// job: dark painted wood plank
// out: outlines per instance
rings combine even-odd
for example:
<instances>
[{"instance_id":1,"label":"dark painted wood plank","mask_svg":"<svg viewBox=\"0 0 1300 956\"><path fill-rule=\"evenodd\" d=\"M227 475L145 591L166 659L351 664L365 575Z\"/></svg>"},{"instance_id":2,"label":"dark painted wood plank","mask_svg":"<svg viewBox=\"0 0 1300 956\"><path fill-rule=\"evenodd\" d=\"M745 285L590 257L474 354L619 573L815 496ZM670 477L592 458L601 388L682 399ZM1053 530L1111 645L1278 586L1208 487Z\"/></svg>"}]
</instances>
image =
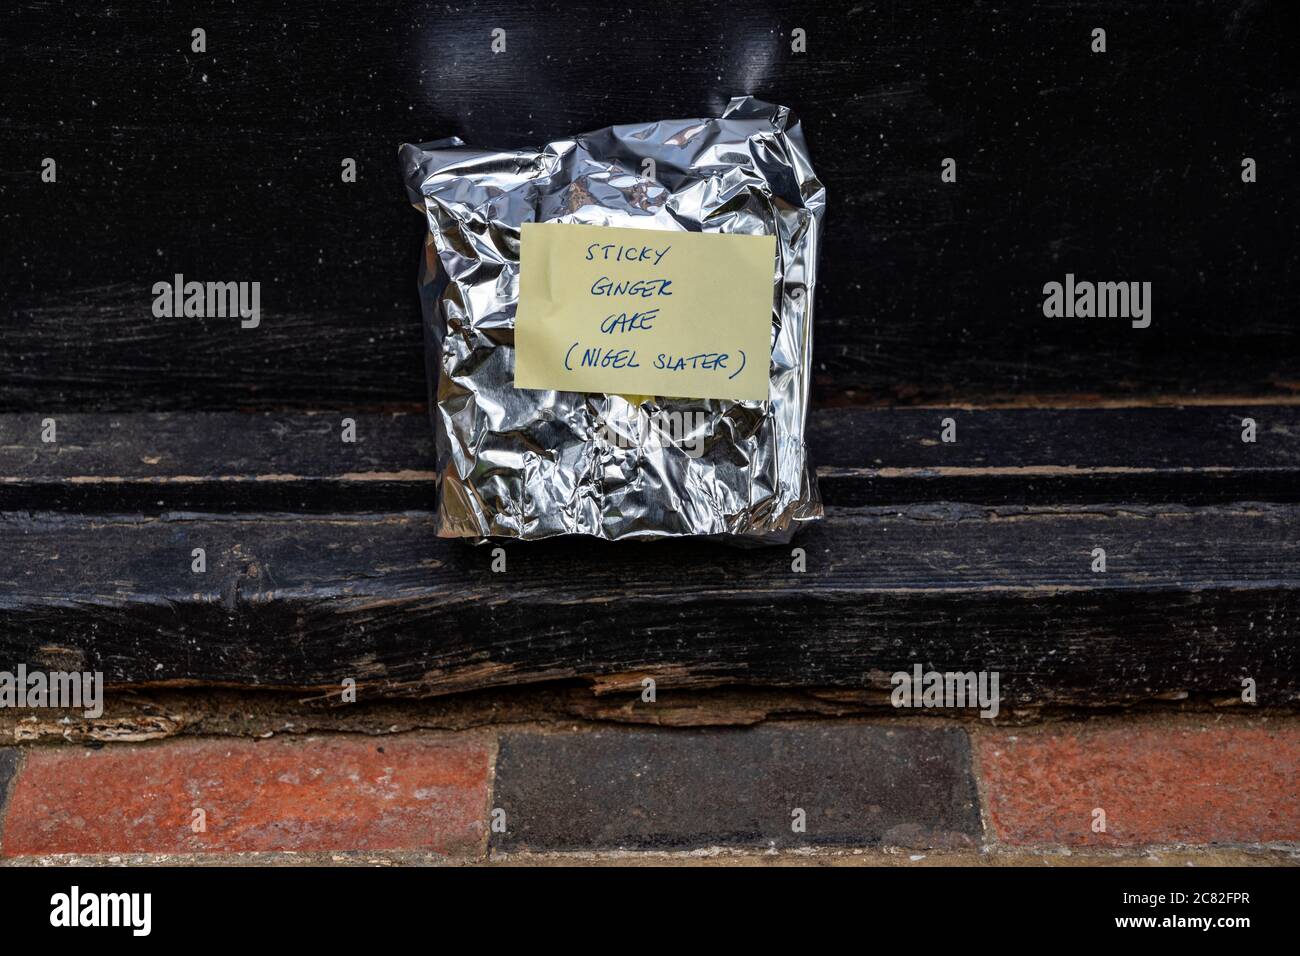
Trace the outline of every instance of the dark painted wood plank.
<instances>
[{"instance_id":1,"label":"dark painted wood plank","mask_svg":"<svg viewBox=\"0 0 1300 956\"><path fill-rule=\"evenodd\" d=\"M809 444L828 503L848 506L934 501L1081 503L1110 501L1202 503L1249 500L1294 502L1300 499L1300 404L1239 404L1177 407L819 408L810 417ZM42 442L42 415L0 415L0 509L158 512L168 510L348 512L429 508L434 499L431 428L426 414L321 413L166 413L131 415L61 414L54 416L57 442ZM947 418L955 422L957 442L945 444L939 436ZM1256 442L1242 443L1242 420L1256 421ZM345 417L356 423L356 443L340 440Z\"/></svg>"},{"instance_id":2,"label":"dark painted wood plank","mask_svg":"<svg viewBox=\"0 0 1300 956\"><path fill-rule=\"evenodd\" d=\"M34 4L7 13L2 51L11 81L0 121L0 217L10 241L1 263L0 410L272 409L417 402L425 395L415 280L422 221L406 205L393 156L398 142L459 134L472 143L518 148L610 123L717 112L731 94L750 92L793 105L801 114L830 203L818 301L816 372L819 391L907 399L1022 394L1293 393L1300 382L1293 304L1300 296L1300 194L1291 171L1300 112L1291 77L1300 47L1287 2L1111 0L1032 5L765 2L755 7L663 0L651 16L613 16L596 0L536 4L502 0L458 6L406 0L329 7L294 1L175 6L154 0L122 6ZM1043 319L1041 285L1069 271L1086 278L1153 282L1154 321L1145 331L1115 321ZM154 319L151 285L178 272L200 280L263 281L264 324L255 331L221 319ZM1093 26L1108 29L1108 53L1088 51ZM208 53L190 53L190 29L208 30ZM958 183L940 183L940 160L958 159ZM1240 182L1242 156L1258 160L1259 182ZM339 182L343 157L359 161L358 183ZM39 181L44 156L59 161L57 184ZM507 53L489 51L491 28L507 29ZM789 30L807 30L808 52L791 53Z\"/></svg>"},{"instance_id":3,"label":"dark painted wood plank","mask_svg":"<svg viewBox=\"0 0 1300 956\"><path fill-rule=\"evenodd\" d=\"M1300 506L1259 505L1206 508L1114 506L1036 508L945 505L839 510L795 541L807 554L807 572L794 573L789 548L738 550L698 541L619 547L581 539L506 548L506 571L494 574L492 549L436 539L430 514L327 516L126 516L0 515L0 660L102 669L115 684L194 683L333 688L349 676L382 692L448 692L561 680L652 674L665 686L729 684L808 687L888 687L889 674L919 664L941 670L998 670L1004 701L1105 703L1187 693L1237 696L1244 676L1256 679L1263 704L1285 704L1299 697ZM1108 551L1107 573L1090 571L1095 546ZM192 573L191 552L206 548L207 573Z\"/></svg>"},{"instance_id":4,"label":"dark painted wood plank","mask_svg":"<svg viewBox=\"0 0 1300 956\"><path fill-rule=\"evenodd\" d=\"M1300 406L1238 403L1233 405L1082 407L820 409L810 417L809 443L819 464L819 482L826 499L845 506L942 500L985 502L1095 503L1109 501L1205 503L1233 501L1300 501ZM954 422L956 442L943 443L940 433L947 418ZM1242 441L1245 419L1254 421L1255 442Z\"/></svg>"},{"instance_id":5,"label":"dark painted wood plank","mask_svg":"<svg viewBox=\"0 0 1300 956\"><path fill-rule=\"evenodd\" d=\"M0 415L0 508L102 511L216 510L368 511L428 507L435 503L431 421L425 413L374 414L346 413L159 413L134 415L55 414L56 443L42 442L44 415ZM342 441L343 422L350 417L356 424L356 442Z\"/></svg>"}]
</instances>

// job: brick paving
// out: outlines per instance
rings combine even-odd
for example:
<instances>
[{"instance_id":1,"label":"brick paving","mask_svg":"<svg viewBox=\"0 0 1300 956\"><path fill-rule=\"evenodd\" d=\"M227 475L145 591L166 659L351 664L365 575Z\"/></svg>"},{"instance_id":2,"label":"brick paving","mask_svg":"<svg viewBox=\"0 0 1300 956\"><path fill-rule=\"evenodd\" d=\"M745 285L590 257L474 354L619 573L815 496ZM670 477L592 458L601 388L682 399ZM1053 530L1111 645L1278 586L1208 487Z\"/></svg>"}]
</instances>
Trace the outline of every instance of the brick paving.
<instances>
[{"instance_id":1,"label":"brick paving","mask_svg":"<svg viewBox=\"0 0 1300 956\"><path fill-rule=\"evenodd\" d=\"M1085 853L1139 861L1163 855L1237 852L1268 863L1295 861L1300 850L1300 716L1248 719L1190 715L1155 722L1075 721L1006 729L986 724L856 720L776 722L745 729L670 730L601 726L365 735L331 734L267 739L185 738L94 746L46 744L0 748L0 856L10 863L61 856L96 859L109 855L324 854L344 863L373 852L466 863L576 853L642 855L716 850L717 854L866 854L860 859L996 859L1039 852L1047 862Z\"/></svg>"}]
</instances>

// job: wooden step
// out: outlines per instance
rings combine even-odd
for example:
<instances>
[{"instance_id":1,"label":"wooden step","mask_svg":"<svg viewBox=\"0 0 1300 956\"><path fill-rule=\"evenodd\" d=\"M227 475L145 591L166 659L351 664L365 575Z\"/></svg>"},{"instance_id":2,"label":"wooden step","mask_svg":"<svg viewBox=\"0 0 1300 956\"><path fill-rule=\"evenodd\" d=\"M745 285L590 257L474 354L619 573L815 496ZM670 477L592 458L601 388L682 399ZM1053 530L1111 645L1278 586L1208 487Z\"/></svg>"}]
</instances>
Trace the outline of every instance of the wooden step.
<instances>
[{"instance_id":1,"label":"wooden step","mask_svg":"<svg viewBox=\"0 0 1300 956\"><path fill-rule=\"evenodd\" d=\"M577 538L492 549L436 538L429 512L329 515L275 514L84 515L10 512L0 515L0 660L34 666L99 669L117 684L209 683L339 689L347 677L386 693L438 693L576 678L639 694L645 675L667 686L728 684L888 689L890 674L920 664L928 670L998 671L1007 701L1104 703L1193 694L1239 699L1244 677L1255 680L1262 704L1289 704L1300 694L1296 639L1300 600L1300 505L1255 504L1190 507L1177 505L992 506L951 504L836 509L794 542L806 555L806 572L792 571L792 548L739 549L692 541L617 545ZM206 552L206 573L191 570L194 548ZM1106 572L1092 571L1098 547L1106 550Z\"/></svg>"},{"instance_id":2,"label":"wooden step","mask_svg":"<svg viewBox=\"0 0 1300 956\"><path fill-rule=\"evenodd\" d=\"M809 424L809 446L827 503L844 506L955 500L980 503L1215 503L1237 501L1300 502L1300 404L1241 400L1232 403L1155 406L991 407L830 407L814 409ZM434 502L432 428L424 412L369 413L335 412L0 415L0 509L158 512L162 510L351 512L430 508ZM344 417L356 423L356 443L340 441ZM1243 419L1256 422L1256 442L1242 442ZM56 442L42 442L43 421L54 419ZM956 442L944 443L940 435L948 418L954 422Z\"/></svg>"}]
</instances>

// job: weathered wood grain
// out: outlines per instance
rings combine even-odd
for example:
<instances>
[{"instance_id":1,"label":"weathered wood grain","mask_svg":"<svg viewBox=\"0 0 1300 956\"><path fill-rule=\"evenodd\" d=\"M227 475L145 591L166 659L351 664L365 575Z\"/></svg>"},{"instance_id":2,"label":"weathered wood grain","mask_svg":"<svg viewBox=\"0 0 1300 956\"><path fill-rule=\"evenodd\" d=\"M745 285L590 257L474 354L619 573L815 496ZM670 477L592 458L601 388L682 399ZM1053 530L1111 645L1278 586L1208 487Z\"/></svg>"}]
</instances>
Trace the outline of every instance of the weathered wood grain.
<instances>
[{"instance_id":1,"label":"weathered wood grain","mask_svg":"<svg viewBox=\"0 0 1300 956\"><path fill-rule=\"evenodd\" d=\"M1300 695L1297 591L1300 587L1300 506L1260 505L1204 508L1119 506L1050 507L943 505L838 510L795 542L807 552L807 572L793 573L789 548L738 550L698 542L613 546L581 539L506 548L506 572L493 573L491 549L436 539L428 513L347 516L170 514L158 516L0 515L0 661L101 669L116 684L191 683L336 688L349 676L381 693L438 693L576 679L636 689L645 674L668 686L729 684L800 687L888 687L888 674L917 663L940 670L998 670L1007 703L1076 701L1097 704L1187 693L1238 695L1244 676L1257 680L1261 704L1290 704ZM1107 550L1107 573L1090 571L1094 547ZM206 549L207 573L192 573L191 552Z\"/></svg>"},{"instance_id":2,"label":"weathered wood grain","mask_svg":"<svg viewBox=\"0 0 1300 956\"><path fill-rule=\"evenodd\" d=\"M1299 501L1300 497L1300 404L1241 404L1177 407L817 408L809 422L809 445L827 502L850 506L947 500L994 503ZM339 512L429 508L434 496L431 427L424 413L256 413L59 414L54 417L57 442L42 442L44 415L0 415L0 509L156 512L170 510ZM1242 420L1248 417L1256 422L1256 442L1242 443ZM345 417L356 422L356 443L340 440ZM944 421L956 423L956 443L940 441Z\"/></svg>"},{"instance_id":3,"label":"weathered wood grain","mask_svg":"<svg viewBox=\"0 0 1300 956\"><path fill-rule=\"evenodd\" d=\"M0 52L10 78L0 119L0 413L0 479L0 662L102 668L119 686L302 687L319 697L353 676L374 694L485 692L580 683L613 697L653 674L662 688L727 686L877 699L895 668L998 669L1009 702L1101 705L1190 695L1239 696L1242 677L1255 678L1263 706L1299 701L1300 361L1293 304L1300 296L1300 194L1290 173L1300 110L1290 78L1300 47L1282 0L985 5L785 2L720 9L672 0L635 19L594 2L445 4L392 0L322 11L301 1L187 7L149 0L99 8L34 3L6 14ZM458 134L475 145L524 146L614 122L715 112L740 92L795 106L831 198L820 277L810 444L831 516L794 543L807 551L808 572L791 573L789 548L738 551L696 541L621 547L580 540L507 548L508 571L491 572L491 550L433 538L430 444L415 276L423 222L406 206L394 155L398 142ZM1064 276L1153 282L1153 326L1042 317L1041 286ZM231 320L154 318L151 286L180 272L193 279L262 282L263 326L247 331ZM1109 52L1088 52L1092 27L1108 29ZM357 419L358 443L338 441L342 416ZM193 27L208 30L208 53L189 52ZM1106 407L1162 396L1186 406ZM1242 157L1257 159L1259 182L1240 182ZM340 183L342 158L357 159L359 182ZM939 181L941 159L958 160L958 183ZM490 53L492 28L507 29L508 52ZM192 548L207 549L208 572L190 573ZM792 28L808 31L808 53L790 52ZM957 421L957 443L937 440L943 417ZM41 419L57 419L58 442L40 442ZM44 157L58 160L58 183L40 182ZM1089 570L1095 546L1107 548L1107 574ZM1239 441L1245 416L1258 421L1257 443Z\"/></svg>"},{"instance_id":4,"label":"weathered wood grain","mask_svg":"<svg viewBox=\"0 0 1300 956\"><path fill-rule=\"evenodd\" d=\"M1300 109L1291 76L1300 48L1286 0L1013 4L771 2L740 6L661 0L651 15L629 16L594 0L539 3L500 0L464 5L398 0L321 8L305 1L176 6L154 0L124 5L29 4L7 13L0 48L10 79L0 120L0 208L7 244L0 262L0 410L31 411L341 407L419 402L425 393L415 281L422 220L407 207L394 160L398 143L458 134L471 143L516 148L611 123L718 112L732 94L755 93L798 109L830 201L818 296L816 371L819 392L905 400L1024 394L1293 394L1300 383L1293 304L1300 298L1300 193L1291 174ZM1153 282L1153 325L1142 331L1115 320L1047 320L1041 314L1042 285L1071 271L1082 278ZM243 331L231 320L154 318L151 285L176 273L205 280L263 282L263 326ZM1090 53L1091 29L1108 29L1108 53ZM1240 182L1242 157L1257 159L1258 183ZM207 53L190 52L190 29L207 29ZM958 160L958 182L940 182L942 158ZM339 181L344 157L358 160L359 181ZM807 30L807 53L790 52L790 30ZM58 183L40 181L45 156L58 161ZM492 54L490 30L507 30L507 52Z\"/></svg>"}]
</instances>

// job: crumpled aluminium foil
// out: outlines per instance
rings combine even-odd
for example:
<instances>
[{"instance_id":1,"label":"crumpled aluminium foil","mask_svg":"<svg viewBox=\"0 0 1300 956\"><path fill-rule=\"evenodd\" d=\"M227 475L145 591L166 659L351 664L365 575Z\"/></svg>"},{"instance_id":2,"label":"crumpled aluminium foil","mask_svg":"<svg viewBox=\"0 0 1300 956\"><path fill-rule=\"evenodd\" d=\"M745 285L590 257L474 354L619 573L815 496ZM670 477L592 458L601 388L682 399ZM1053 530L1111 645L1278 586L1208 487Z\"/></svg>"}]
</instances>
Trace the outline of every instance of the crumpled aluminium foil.
<instances>
[{"instance_id":1,"label":"crumpled aluminium foil","mask_svg":"<svg viewBox=\"0 0 1300 956\"><path fill-rule=\"evenodd\" d=\"M530 150L504 151L468 147L458 138L401 147L399 155L411 202L426 215L429 233L420 276L439 486L439 536L539 539L562 534L588 534L612 540L707 534L787 541L801 523L822 517L821 503L804 445L812 359L813 296L825 193L812 168L799 124L789 109L742 97L733 99L720 118L659 121L609 127ZM666 230L777 235L773 285L772 352L769 399L764 402L629 396L514 389L514 324L519 282L519 229L524 222L564 222ZM665 412L698 413L677 419L696 426L688 436L659 427Z\"/></svg>"}]
</instances>

